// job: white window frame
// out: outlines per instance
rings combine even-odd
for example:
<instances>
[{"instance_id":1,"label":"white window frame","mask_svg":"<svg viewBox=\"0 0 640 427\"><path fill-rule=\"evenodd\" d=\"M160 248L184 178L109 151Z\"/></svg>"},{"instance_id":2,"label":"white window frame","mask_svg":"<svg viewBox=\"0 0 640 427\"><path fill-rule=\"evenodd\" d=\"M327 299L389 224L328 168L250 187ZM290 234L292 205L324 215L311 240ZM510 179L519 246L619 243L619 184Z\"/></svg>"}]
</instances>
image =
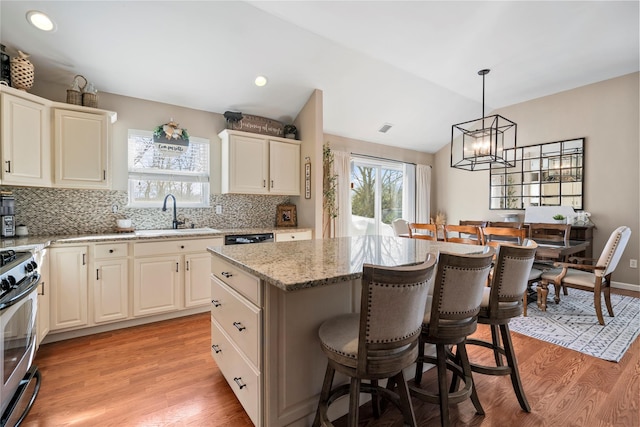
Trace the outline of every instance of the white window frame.
<instances>
[{"instance_id":1,"label":"white window frame","mask_svg":"<svg viewBox=\"0 0 640 427\"><path fill-rule=\"evenodd\" d=\"M206 208L210 206L210 142L208 139L190 136L188 141L191 143L206 145L206 172L175 171L167 170L167 171L139 168L133 167L130 157L131 151L129 146L131 138L153 138L153 132L144 130L129 129L127 142L128 186L128 207L141 208L159 208L158 199L144 201L138 200L133 200L134 191L137 180L160 180L169 181L196 182L202 184L202 191L201 200L197 202L181 200L179 194L174 194L180 207L198 208L199 207Z\"/></svg>"}]
</instances>

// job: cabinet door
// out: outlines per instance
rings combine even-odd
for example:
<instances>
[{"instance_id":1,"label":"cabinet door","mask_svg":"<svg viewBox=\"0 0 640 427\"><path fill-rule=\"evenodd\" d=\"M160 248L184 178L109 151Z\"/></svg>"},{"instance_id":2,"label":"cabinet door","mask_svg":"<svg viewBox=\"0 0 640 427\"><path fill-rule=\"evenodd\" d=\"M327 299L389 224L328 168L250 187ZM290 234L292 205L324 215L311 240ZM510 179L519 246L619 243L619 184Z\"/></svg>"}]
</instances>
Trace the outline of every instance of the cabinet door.
<instances>
[{"instance_id":1,"label":"cabinet door","mask_svg":"<svg viewBox=\"0 0 640 427\"><path fill-rule=\"evenodd\" d=\"M269 143L269 154L270 164L269 168L270 174L270 186L269 190L272 194L295 195L300 195L300 144L296 144L270 140Z\"/></svg>"},{"instance_id":2,"label":"cabinet door","mask_svg":"<svg viewBox=\"0 0 640 427\"><path fill-rule=\"evenodd\" d=\"M51 331L56 330L87 325L88 320L87 307L88 303L87 292L87 246L76 247L52 248L50 253L51 311Z\"/></svg>"},{"instance_id":3,"label":"cabinet door","mask_svg":"<svg viewBox=\"0 0 640 427\"><path fill-rule=\"evenodd\" d=\"M51 186L50 145L50 127L49 110L47 106L4 93L2 97L1 127L2 131L2 185L24 185Z\"/></svg>"},{"instance_id":4,"label":"cabinet door","mask_svg":"<svg viewBox=\"0 0 640 427\"><path fill-rule=\"evenodd\" d=\"M140 316L174 311L180 309L181 303L180 297L182 272L180 267L182 256L163 256L134 259L134 271L133 316Z\"/></svg>"},{"instance_id":5,"label":"cabinet door","mask_svg":"<svg viewBox=\"0 0 640 427\"><path fill-rule=\"evenodd\" d=\"M223 170L222 191L226 193L236 193L259 194L268 192L268 145L264 139L255 138L236 135L230 135L227 141L223 141Z\"/></svg>"},{"instance_id":6,"label":"cabinet door","mask_svg":"<svg viewBox=\"0 0 640 427\"><path fill-rule=\"evenodd\" d=\"M185 308L210 304L211 293L210 286L211 260L211 255L207 253L201 254L193 254L185 256Z\"/></svg>"},{"instance_id":7,"label":"cabinet door","mask_svg":"<svg viewBox=\"0 0 640 427\"><path fill-rule=\"evenodd\" d=\"M37 342L38 346L50 331L50 296L51 292L49 266L49 258L48 249L43 249L34 254L38 266L38 270L41 277L38 293L37 322Z\"/></svg>"},{"instance_id":8,"label":"cabinet door","mask_svg":"<svg viewBox=\"0 0 640 427\"><path fill-rule=\"evenodd\" d=\"M93 292L94 322L99 323L124 319L128 318L128 263L127 259L118 259L114 260L94 261L95 272Z\"/></svg>"},{"instance_id":9,"label":"cabinet door","mask_svg":"<svg viewBox=\"0 0 640 427\"><path fill-rule=\"evenodd\" d=\"M108 131L109 121L107 115L95 114L59 109L55 109L54 135L55 145L55 185L59 187L105 189L109 188L108 161Z\"/></svg>"}]
</instances>

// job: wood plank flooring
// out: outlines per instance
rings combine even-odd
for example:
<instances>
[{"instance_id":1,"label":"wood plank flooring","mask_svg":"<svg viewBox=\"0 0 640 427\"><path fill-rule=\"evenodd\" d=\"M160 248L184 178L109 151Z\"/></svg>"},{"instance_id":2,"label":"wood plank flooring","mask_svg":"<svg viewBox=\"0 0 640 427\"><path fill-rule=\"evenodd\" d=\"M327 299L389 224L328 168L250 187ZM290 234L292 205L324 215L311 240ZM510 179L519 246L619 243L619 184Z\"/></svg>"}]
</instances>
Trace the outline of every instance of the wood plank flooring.
<instances>
[{"instance_id":1,"label":"wood plank flooring","mask_svg":"<svg viewBox=\"0 0 640 427\"><path fill-rule=\"evenodd\" d=\"M42 373L43 381L39 396L22 425L31 427L58 426L211 426L248 427L252 424L210 356L210 332L209 315L205 313L187 317L44 345L38 351L35 362ZM608 362L512 332L525 390L533 413L527 414L521 410L507 377L474 376L486 416L476 416L471 402L451 406L452 426L640 426L640 339L636 340L619 363ZM366 406L362 407L361 426L374 427L398 427L403 425L399 412L392 405L377 421L371 417ZM437 406L413 400L419 426L439 426L439 413ZM478 361L491 357L483 351L469 348L472 359ZM435 387L435 375L429 370L422 383ZM488 329L480 325L475 335L488 338ZM343 419L336 421L336 426L347 426Z\"/></svg>"}]
</instances>

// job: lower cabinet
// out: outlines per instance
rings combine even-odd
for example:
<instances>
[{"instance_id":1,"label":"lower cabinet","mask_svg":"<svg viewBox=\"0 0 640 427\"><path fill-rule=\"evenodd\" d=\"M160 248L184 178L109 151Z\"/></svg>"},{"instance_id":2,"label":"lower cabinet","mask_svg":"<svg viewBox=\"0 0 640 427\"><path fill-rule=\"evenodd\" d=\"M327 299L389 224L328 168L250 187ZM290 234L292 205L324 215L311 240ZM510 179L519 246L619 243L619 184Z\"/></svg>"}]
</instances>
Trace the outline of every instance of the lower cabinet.
<instances>
[{"instance_id":1,"label":"lower cabinet","mask_svg":"<svg viewBox=\"0 0 640 427\"><path fill-rule=\"evenodd\" d=\"M211 288L210 281L211 257L206 248L210 246L222 246L223 238L194 238L187 240L175 240L163 239L141 242L121 242L99 243L79 246L63 244L55 245L48 250L50 272L45 274L44 265L39 262L42 277L38 327L40 341L49 330L57 332L79 329L159 314L209 306Z\"/></svg>"},{"instance_id":2,"label":"lower cabinet","mask_svg":"<svg viewBox=\"0 0 640 427\"><path fill-rule=\"evenodd\" d=\"M207 251L208 246L222 246L222 238L211 238L207 239L198 239L134 243L133 313L134 316L144 316L174 311L208 304L210 297L209 275L210 265L210 256Z\"/></svg>"},{"instance_id":3,"label":"lower cabinet","mask_svg":"<svg viewBox=\"0 0 640 427\"><path fill-rule=\"evenodd\" d=\"M212 340L211 354L235 394L252 421L257 426L261 426L263 417L262 394L262 330L261 287L260 280L240 270L234 266L214 256L211 260L211 318Z\"/></svg>"},{"instance_id":4,"label":"lower cabinet","mask_svg":"<svg viewBox=\"0 0 640 427\"><path fill-rule=\"evenodd\" d=\"M87 272L88 246L67 246L63 247L52 247L50 253L50 278L51 286L50 327L51 331L76 327L86 326L88 322Z\"/></svg>"},{"instance_id":5,"label":"lower cabinet","mask_svg":"<svg viewBox=\"0 0 640 427\"><path fill-rule=\"evenodd\" d=\"M93 321L97 324L107 322L123 320L129 317L128 276L128 243L110 243L108 244L95 244L94 252L93 270L95 274L92 278Z\"/></svg>"},{"instance_id":6,"label":"lower cabinet","mask_svg":"<svg viewBox=\"0 0 640 427\"><path fill-rule=\"evenodd\" d=\"M38 292L38 304L36 321L37 325L37 344L39 345L49 332L50 330L50 308L51 292L49 266L49 249L43 249L36 252L34 255L35 260L39 267L38 269L41 277Z\"/></svg>"},{"instance_id":7,"label":"lower cabinet","mask_svg":"<svg viewBox=\"0 0 640 427\"><path fill-rule=\"evenodd\" d=\"M310 240L312 237L312 230L307 230L305 231L277 231L275 234L275 241L278 242L295 241L306 240Z\"/></svg>"}]
</instances>

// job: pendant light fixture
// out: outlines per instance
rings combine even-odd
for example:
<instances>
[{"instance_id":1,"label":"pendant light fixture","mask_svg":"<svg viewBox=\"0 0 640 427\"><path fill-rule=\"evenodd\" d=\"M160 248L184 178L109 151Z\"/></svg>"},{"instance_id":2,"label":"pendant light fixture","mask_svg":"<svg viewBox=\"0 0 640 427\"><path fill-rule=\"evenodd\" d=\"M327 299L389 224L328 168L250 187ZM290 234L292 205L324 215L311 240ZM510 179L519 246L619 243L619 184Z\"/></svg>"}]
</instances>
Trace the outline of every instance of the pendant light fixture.
<instances>
[{"instance_id":1,"label":"pendant light fixture","mask_svg":"<svg viewBox=\"0 0 640 427\"><path fill-rule=\"evenodd\" d=\"M482 78L483 83L482 100L482 118L453 125L451 140L451 167L472 171L489 169L493 167L514 167L516 142L517 124L499 115L485 116L485 77L491 70L483 69L477 72Z\"/></svg>"}]
</instances>

